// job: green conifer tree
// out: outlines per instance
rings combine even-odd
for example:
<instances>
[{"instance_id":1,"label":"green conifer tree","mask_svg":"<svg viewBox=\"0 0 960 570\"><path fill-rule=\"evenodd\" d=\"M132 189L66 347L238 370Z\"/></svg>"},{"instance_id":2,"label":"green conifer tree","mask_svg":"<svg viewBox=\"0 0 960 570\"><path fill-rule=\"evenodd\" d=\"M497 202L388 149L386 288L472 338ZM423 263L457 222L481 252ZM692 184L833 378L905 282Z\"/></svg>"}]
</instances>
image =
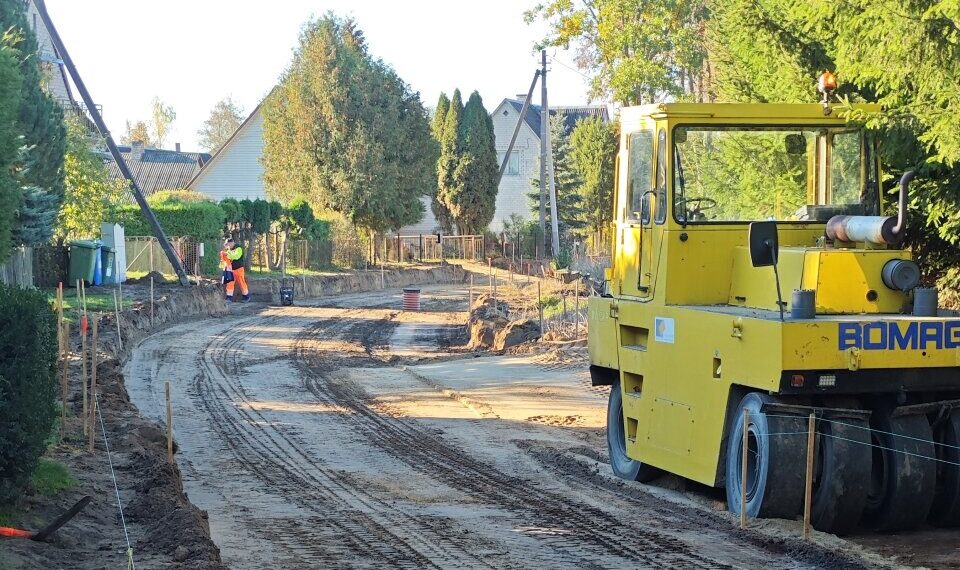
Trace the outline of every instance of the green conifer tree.
<instances>
[{"instance_id":1,"label":"green conifer tree","mask_svg":"<svg viewBox=\"0 0 960 570\"><path fill-rule=\"evenodd\" d=\"M19 145L19 135L16 124L21 98L20 92L21 78L19 67L19 54L13 46L14 40L10 33L0 32L0 264L9 257L11 245L11 233L15 212L21 201L21 188L12 175L12 165L16 159Z\"/></svg>"},{"instance_id":2,"label":"green conifer tree","mask_svg":"<svg viewBox=\"0 0 960 570\"><path fill-rule=\"evenodd\" d=\"M457 171L459 193L451 210L456 224L461 233L466 234L483 232L492 220L495 213L499 165L497 159L492 121L478 92L474 90L465 106L459 134L461 153Z\"/></svg>"},{"instance_id":3,"label":"green conifer tree","mask_svg":"<svg viewBox=\"0 0 960 570\"><path fill-rule=\"evenodd\" d=\"M567 128L563 116L552 114L550 126L555 188L556 189L558 222L561 235L561 248L568 241L571 233L582 233L582 229L586 227L585 212L580 191L582 180L573 158L570 142L570 130ZM539 217L540 182L538 178L532 178L531 183L531 191L527 194L532 212ZM551 210L548 206L546 213L548 228L551 221Z\"/></svg>"},{"instance_id":4,"label":"green conifer tree","mask_svg":"<svg viewBox=\"0 0 960 570\"><path fill-rule=\"evenodd\" d=\"M13 230L13 243L30 245L48 241L53 233L53 223L63 199L65 189L63 165L66 148L66 134L62 109L43 88L44 80L35 36L26 18L24 3L18 0L0 0L0 30L12 32L12 45L19 53L19 66L21 77L21 101L16 122L21 137L20 155L13 168L14 177L19 184L24 198L20 202Z\"/></svg>"},{"instance_id":5,"label":"green conifer tree","mask_svg":"<svg viewBox=\"0 0 960 570\"><path fill-rule=\"evenodd\" d=\"M448 110L450 106L450 101L445 93L441 93L433 116L431 128L434 139L437 143L439 149L442 144L443 138L446 126L446 118ZM451 233L453 224L451 215L448 209L438 198L439 188L433 192L431 199L431 209L441 231L445 233Z\"/></svg>"},{"instance_id":6,"label":"green conifer tree","mask_svg":"<svg viewBox=\"0 0 960 570\"><path fill-rule=\"evenodd\" d=\"M461 149L459 135L464 109L459 89L455 89L444 118L444 123L439 146L440 154L437 164L437 201L451 214L451 219L455 219L455 199L461 192L460 177L457 176L457 170L460 164Z\"/></svg>"}]
</instances>

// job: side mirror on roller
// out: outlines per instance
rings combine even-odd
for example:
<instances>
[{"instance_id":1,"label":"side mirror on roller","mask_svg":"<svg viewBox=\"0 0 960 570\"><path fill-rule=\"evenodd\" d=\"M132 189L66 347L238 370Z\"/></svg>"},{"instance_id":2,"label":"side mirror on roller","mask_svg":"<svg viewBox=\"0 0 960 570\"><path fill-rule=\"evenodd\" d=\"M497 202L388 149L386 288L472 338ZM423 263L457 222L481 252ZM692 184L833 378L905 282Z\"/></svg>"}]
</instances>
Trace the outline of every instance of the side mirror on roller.
<instances>
[{"instance_id":1,"label":"side mirror on roller","mask_svg":"<svg viewBox=\"0 0 960 570\"><path fill-rule=\"evenodd\" d=\"M750 222L748 234L748 243L753 267L776 266L778 255L778 235L776 222L771 221Z\"/></svg>"}]
</instances>

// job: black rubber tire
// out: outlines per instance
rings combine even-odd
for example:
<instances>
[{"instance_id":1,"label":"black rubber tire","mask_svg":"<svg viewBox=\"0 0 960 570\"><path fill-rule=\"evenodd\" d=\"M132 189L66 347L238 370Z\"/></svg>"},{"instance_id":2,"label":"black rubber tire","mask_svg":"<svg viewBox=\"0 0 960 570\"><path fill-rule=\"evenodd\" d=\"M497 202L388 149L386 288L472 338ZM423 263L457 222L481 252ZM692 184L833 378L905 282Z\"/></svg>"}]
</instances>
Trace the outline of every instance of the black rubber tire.
<instances>
[{"instance_id":1,"label":"black rubber tire","mask_svg":"<svg viewBox=\"0 0 960 570\"><path fill-rule=\"evenodd\" d=\"M814 529L839 535L849 534L856 528L861 518L867 499L871 470L871 455L869 426L865 420L843 419L832 421L826 419L817 421L817 454L815 458L815 479L811 507L811 521Z\"/></svg>"},{"instance_id":2,"label":"black rubber tire","mask_svg":"<svg viewBox=\"0 0 960 570\"><path fill-rule=\"evenodd\" d=\"M910 415L891 417L890 412L878 411L873 414L871 421L873 445L880 447L872 447L871 488L861 522L864 527L881 531L892 531L912 529L924 524L930 511L936 489L936 462L926 458L935 457L931 426L924 415ZM896 437L890 433L907 437Z\"/></svg>"},{"instance_id":3,"label":"black rubber tire","mask_svg":"<svg viewBox=\"0 0 960 570\"><path fill-rule=\"evenodd\" d=\"M744 408L749 410L749 445L757 450L751 451L752 465L748 461L748 482L746 498L746 512L749 517L780 518L793 519L800 513L803 504L806 442L806 422L803 418L778 414L769 416L761 411L762 404L775 401L770 395L751 393L744 396L730 421L727 442L726 486L728 507L731 512L739 515L740 511L743 416Z\"/></svg>"},{"instance_id":4,"label":"black rubber tire","mask_svg":"<svg viewBox=\"0 0 960 570\"><path fill-rule=\"evenodd\" d=\"M933 504L929 517L929 522L934 525L944 527L953 527L960 526L960 464L960 433L960 410L954 410L943 423L934 430L934 441L943 445L935 445L937 458L949 463L937 462L937 487Z\"/></svg>"},{"instance_id":5,"label":"black rubber tire","mask_svg":"<svg viewBox=\"0 0 960 570\"><path fill-rule=\"evenodd\" d=\"M608 455L613 472L617 477L625 480L647 482L653 480L662 473L659 469L645 464L638 460L628 457L626 451L626 439L620 382L619 379L612 384L608 401L607 422L607 433Z\"/></svg>"}]
</instances>

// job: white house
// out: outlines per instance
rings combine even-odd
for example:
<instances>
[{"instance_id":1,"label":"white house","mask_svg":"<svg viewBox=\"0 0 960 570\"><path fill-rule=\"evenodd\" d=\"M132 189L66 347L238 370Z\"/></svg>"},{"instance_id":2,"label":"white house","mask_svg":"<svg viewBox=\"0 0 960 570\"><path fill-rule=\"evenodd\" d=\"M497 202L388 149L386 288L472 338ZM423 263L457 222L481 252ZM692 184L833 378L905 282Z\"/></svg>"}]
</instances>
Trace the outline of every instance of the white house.
<instances>
[{"instance_id":1,"label":"white house","mask_svg":"<svg viewBox=\"0 0 960 570\"><path fill-rule=\"evenodd\" d=\"M267 199L263 178L263 168L260 160L263 152L263 120L260 103L226 142L222 145L187 184L188 188L202 193L217 201L227 198L246 199Z\"/></svg>"},{"instance_id":2,"label":"white house","mask_svg":"<svg viewBox=\"0 0 960 570\"><path fill-rule=\"evenodd\" d=\"M541 106L531 104L524 118L504 174L499 185L494 219L489 228L495 232L501 230L505 221L515 214L525 219L533 217L527 195L532 191L531 181L540 177L540 139L542 112ZM515 99L504 99L491 114L495 135L495 143L498 154L498 160L502 163L522 110L525 97L522 93ZM599 117L606 121L610 120L605 106L560 106L550 108L551 120L563 120L569 132L579 120L588 117Z\"/></svg>"}]
</instances>

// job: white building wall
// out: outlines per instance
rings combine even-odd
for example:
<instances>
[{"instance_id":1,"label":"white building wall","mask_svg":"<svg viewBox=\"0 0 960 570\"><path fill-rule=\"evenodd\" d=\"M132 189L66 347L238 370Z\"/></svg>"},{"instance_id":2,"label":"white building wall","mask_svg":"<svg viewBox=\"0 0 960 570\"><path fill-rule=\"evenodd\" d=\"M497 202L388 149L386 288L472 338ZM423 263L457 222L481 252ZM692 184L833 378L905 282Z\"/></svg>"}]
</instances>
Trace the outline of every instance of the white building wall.
<instances>
[{"instance_id":1,"label":"white building wall","mask_svg":"<svg viewBox=\"0 0 960 570\"><path fill-rule=\"evenodd\" d=\"M519 133L513 150L519 153L519 174L513 175L505 173L499 185L494 219L489 226L492 232L502 231L504 221L509 220L512 214L516 214L525 219L532 219L532 215L527 195L531 190L531 180L539 176L539 138L525 121ZM498 161L502 161L519 118L519 112L509 103L505 101L491 114L495 135L495 142L498 155Z\"/></svg>"},{"instance_id":2,"label":"white building wall","mask_svg":"<svg viewBox=\"0 0 960 570\"><path fill-rule=\"evenodd\" d=\"M259 107L240 129L233 139L222 148L201 171L191 185L191 189L207 195L217 202L225 198L246 199L267 199L263 178L263 168L260 160L264 146L263 135L263 118Z\"/></svg>"},{"instance_id":3,"label":"white building wall","mask_svg":"<svg viewBox=\"0 0 960 570\"><path fill-rule=\"evenodd\" d=\"M54 62L57 58L50 35L39 15L38 9L32 0L26 4L27 19L36 36L41 65L46 81L46 87L52 97L62 103L70 100L70 92L65 82L64 71L59 63Z\"/></svg>"},{"instance_id":4,"label":"white building wall","mask_svg":"<svg viewBox=\"0 0 960 570\"><path fill-rule=\"evenodd\" d=\"M423 217L419 223L403 227L399 232L402 235L406 235L433 234L439 231L437 222L431 208L431 198L425 196L420 198L421 203L423 204L425 209Z\"/></svg>"}]
</instances>

